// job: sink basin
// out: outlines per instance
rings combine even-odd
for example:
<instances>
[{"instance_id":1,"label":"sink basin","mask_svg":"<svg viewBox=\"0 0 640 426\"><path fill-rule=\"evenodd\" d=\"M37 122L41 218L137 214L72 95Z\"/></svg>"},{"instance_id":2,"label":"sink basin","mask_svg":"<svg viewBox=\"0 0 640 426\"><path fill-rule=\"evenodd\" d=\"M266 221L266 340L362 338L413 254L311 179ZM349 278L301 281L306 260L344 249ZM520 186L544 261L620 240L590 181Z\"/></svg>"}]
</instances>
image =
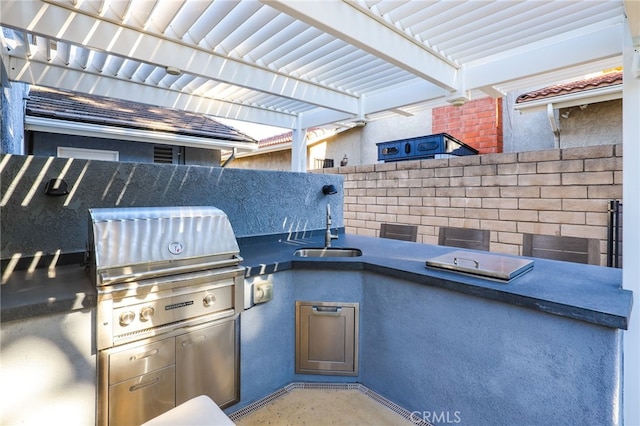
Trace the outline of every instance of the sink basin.
<instances>
[{"instance_id":1,"label":"sink basin","mask_svg":"<svg viewBox=\"0 0 640 426\"><path fill-rule=\"evenodd\" d=\"M307 248L299 249L294 252L294 256L301 257L355 257L363 255L361 249L350 248L346 248L331 247L327 248Z\"/></svg>"}]
</instances>

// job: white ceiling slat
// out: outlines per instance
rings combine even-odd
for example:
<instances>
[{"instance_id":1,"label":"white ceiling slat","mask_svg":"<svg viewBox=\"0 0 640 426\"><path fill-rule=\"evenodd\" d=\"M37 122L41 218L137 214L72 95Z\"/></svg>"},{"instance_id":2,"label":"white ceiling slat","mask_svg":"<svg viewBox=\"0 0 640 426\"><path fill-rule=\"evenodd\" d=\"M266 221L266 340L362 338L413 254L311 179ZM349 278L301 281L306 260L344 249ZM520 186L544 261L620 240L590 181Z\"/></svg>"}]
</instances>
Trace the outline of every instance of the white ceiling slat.
<instances>
[{"instance_id":1,"label":"white ceiling slat","mask_svg":"<svg viewBox=\"0 0 640 426\"><path fill-rule=\"evenodd\" d=\"M34 39L33 47L31 51L31 55L39 54L46 57L47 55L47 47L49 40L45 38L37 36Z\"/></svg>"},{"instance_id":2,"label":"white ceiling slat","mask_svg":"<svg viewBox=\"0 0 640 426\"><path fill-rule=\"evenodd\" d=\"M299 62L306 63L309 50L321 49L325 45L333 40L331 37L318 33L314 30L307 30L298 37L294 37L291 41L292 46L286 43L280 51L273 53L280 53L281 51L285 51L285 53L272 63L279 69L285 68L294 69L298 69L297 65Z\"/></svg>"},{"instance_id":3,"label":"white ceiling slat","mask_svg":"<svg viewBox=\"0 0 640 426\"><path fill-rule=\"evenodd\" d=\"M240 91L245 91L238 88L238 87L222 83L220 84L216 84L212 90L207 93L207 97L210 97L220 99L228 99L232 98L234 94Z\"/></svg>"},{"instance_id":4,"label":"white ceiling slat","mask_svg":"<svg viewBox=\"0 0 640 426\"><path fill-rule=\"evenodd\" d=\"M164 76L162 77L158 83L158 86L165 88L172 89L174 84L178 79L181 76L175 75L171 75L165 72Z\"/></svg>"},{"instance_id":5,"label":"white ceiling slat","mask_svg":"<svg viewBox=\"0 0 640 426\"><path fill-rule=\"evenodd\" d=\"M335 52L327 56L328 61L324 63L313 64L313 69L308 71L316 78L323 81L328 79L332 79L333 75L349 68L350 64L355 64L362 60L366 60L368 56L362 52L356 50L349 46L344 46L339 49L336 49Z\"/></svg>"},{"instance_id":6,"label":"white ceiling slat","mask_svg":"<svg viewBox=\"0 0 640 426\"><path fill-rule=\"evenodd\" d=\"M156 67L155 67L151 73L149 75L145 81L148 85L153 86L159 86L161 81L165 77L166 73L167 72L163 69Z\"/></svg>"},{"instance_id":7,"label":"white ceiling slat","mask_svg":"<svg viewBox=\"0 0 640 426\"><path fill-rule=\"evenodd\" d=\"M349 49L349 46L345 45L339 41L332 38L330 41L322 43L321 45L314 49L301 60L290 64L290 66L298 70L301 75L305 75L309 78L315 78L323 72L322 69L325 67L329 67L337 61L343 59Z\"/></svg>"},{"instance_id":8,"label":"white ceiling slat","mask_svg":"<svg viewBox=\"0 0 640 426\"><path fill-rule=\"evenodd\" d=\"M210 94L214 87L219 85L218 83L213 81L202 78L198 79L202 81L198 88L193 91L193 95L209 98L214 98L214 96Z\"/></svg>"},{"instance_id":9,"label":"white ceiling slat","mask_svg":"<svg viewBox=\"0 0 640 426\"><path fill-rule=\"evenodd\" d=\"M467 34L487 24L488 20L503 8L509 6L495 2L468 2L459 4L464 5L468 5L468 9L455 18L456 25L453 29L464 34ZM411 23L410 27L417 34L426 39L433 36L446 32L451 35L452 34L452 27L445 21L437 19L437 16L432 15L428 18L423 18L414 23Z\"/></svg>"},{"instance_id":10,"label":"white ceiling slat","mask_svg":"<svg viewBox=\"0 0 640 426\"><path fill-rule=\"evenodd\" d=\"M455 80L456 70L440 58L423 49L391 30L377 25L375 21L343 2L300 2L281 0L268 1L268 5L277 9L341 39L346 41L362 50L379 57L424 79L449 90L456 90Z\"/></svg>"},{"instance_id":11,"label":"white ceiling slat","mask_svg":"<svg viewBox=\"0 0 640 426\"><path fill-rule=\"evenodd\" d=\"M47 40L46 46L47 54L47 61L51 61L53 58L57 53L57 44L55 41L51 40Z\"/></svg>"},{"instance_id":12,"label":"white ceiling slat","mask_svg":"<svg viewBox=\"0 0 640 426\"><path fill-rule=\"evenodd\" d=\"M408 14L404 13L399 17L394 13L390 14L392 19L399 22L405 28L410 28L416 35L428 31L432 34L440 34L451 30L450 22L454 19L457 23L456 28L463 28L466 20L472 21L482 19L482 9L495 3L480 1L472 2L440 2L429 8L420 8L414 12ZM495 10L500 6L496 6L491 9Z\"/></svg>"},{"instance_id":13,"label":"white ceiling slat","mask_svg":"<svg viewBox=\"0 0 640 426\"><path fill-rule=\"evenodd\" d=\"M67 43L62 42L58 42L57 47L57 55L62 61L65 65L69 65L70 63L70 56L71 54L70 49L71 51L69 44Z\"/></svg>"},{"instance_id":14,"label":"white ceiling slat","mask_svg":"<svg viewBox=\"0 0 640 426\"><path fill-rule=\"evenodd\" d=\"M171 21L169 26L165 32L171 31L176 38L182 39L187 32L191 27L200 17L209 6L209 1L200 1L194 2L189 2L189 7L182 7L176 15Z\"/></svg>"},{"instance_id":15,"label":"white ceiling slat","mask_svg":"<svg viewBox=\"0 0 640 426\"><path fill-rule=\"evenodd\" d=\"M138 6L133 13L134 19L142 26L143 30L147 30L154 18L154 14L161 0L154 0L152 1L138 2ZM150 3L151 7L143 12L141 5L149 5Z\"/></svg>"},{"instance_id":16,"label":"white ceiling slat","mask_svg":"<svg viewBox=\"0 0 640 426\"><path fill-rule=\"evenodd\" d=\"M125 21L125 24L144 29L148 25L150 20L152 19L154 10L158 7L158 0L132 0L128 13L127 21Z\"/></svg>"},{"instance_id":17,"label":"white ceiling slat","mask_svg":"<svg viewBox=\"0 0 640 426\"><path fill-rule=\"evenodd\" d=\"M119 72L125 77L129 79L132 79L138 68L141 65L140 62L129 60L125 60L123 63L121 68Z\"/></svg>"},{"instance_id":18,"label":"white ceiling slat","mask_svg":"<svg viewBox=\"0 0 640 426\"><path fill-rule=\"evenodd\" d=\"M347 67L341 67L344 69L338 69L326 80L331 81L337 84L339 83L343 85L343 87L349 87L352 83L350 82L358 80L360 81L365 80L369 82L384 78L387 73L387 64L379 61L371 61L370 58L362 58L358 61L354 61Z\"/></svg>"},{"instance_id":19,"label":"white ceiling slat","mask_svg":"<svg viewBox=\"0 0 640 426\"><path fill-rule=\"evenodd\" d=\"M71 52L75 51L75 54L73 54L75 62L83 69L87 69L90 56L90 52L86 49L85 49L74 47Z\"/></svg>"},{"instance_id":20,"label":"white ceiling slat","mask_svg":"<svg viewBox=\"0 0 640 426\"><path fill-rule=\"evenodd\" d=\"M507 41L517 39L515 36L511 37L510 33L516 31L520 28L525 28L524 24L515 25L509 20L511 16L518 16L523 11L527 9L527 2L508 2L508 6L495 11L489 16L483 19L458 29L450 30L445 33L439 32L428 35L428 38L431 43L436 45L442 50L457 57L457 53L465 43L469 43L474 46L482 46L483 51L486 47L486 42L499 43L505 40ZM506 33L499 36L493 35L498 31L502 31ZM460 57L463 62L465 57ZM534 2L539 5L542 2Z\"/></svg>"},{"instance_id":21,"label":"white ceiling slat","mask_svg":"<svg viewBox=\"0 0 640 426\"><path fill-rule=\"evenodd\" d=\"M250 16L243 22L227 37L221 43L225 50L236 53L240 56L244 56L250 52L253 46L257 44L259 39L269 38L272 33L268 25L279 15L276 11L270 8L263 7Z\"/></svg>"},{"instance_id":22,"label":"white ceiling slat","mask_svg":"<svg viewBox=\"0 0 640 426\"><path fill-rule=\"evenodd\" d=\"M416 80L415 78L411 78L404 72L399 69L396 73L388 75L385 79L378 79L376 83L372 84L368 82L362 82L362 88L354 87L358 93L365 93L365 86L367 91L374 92L378 90L385 89L395 86L404 84L408 84L412 81ZM353 83L357 84L358 82Z\"/></svg>"},{"instance_id":23,"label":"white ceiling slat","mask_svg":"<svg viewBox=\"0 0 640 426\"><path fill-rule=\"evenodd\" d=\"M122 23L127 24L129 19L131 15L131 9L133 5L133 0L129 0L125 2L124 1L125 5L124 10L123 10L121 18Z\"/></svg>"},{"instance_id":24,"label":"white ceiling slat","mask_svg":"<svg viewBox=\"0 0 640 426\"><path fill-rule=\"evenodd\" d=\"M158 4L150 13L144 25L146 29L156 34L165 34L174 16L178 13L181 8L185 7L187 3L186 0L177 0L173 1L157 0Z\"/></svg>"},{"instance_id":25,"label":"white ceiling slat","mask_svg":"<svg viewBox=\"0 0 640 426\"><path fill-rule=\"evenodd\" d=\"M225 39L231 35L240 23L244 22L248 19L262 7L260 3L253 1L238 2L235 7L214 26L205 38L207 42L210 46L216 47L220 45L226 52L230 51L222 44Z\"/></svg>"},{"instance_id":26,"label":"white ceiling slat","mask_svg":"<svg viewBox=\"0 0 640 426\"><path fill-rule=\"evenodd\" d=\"M218 24L219 20L225 16L234 8L236 4L230 1L214 1L201 15L188 30L188 35L195 44L201 44L209 32ZM209 48L213 48L215 46L208 46Z\"/></svg>"},{"instance_id":27,"label":"white ceiling slat","mask_svg":"<svg viewBox=\"0 0 640 426\"><path fill-rule=\"evenodd\" d=\"M551 36L562 23L555 20L550 20L540 9L536 16L519 26L511 28L497 25L489 26L484 28L484 35L476 34L465 43L459 40L458 44L452 53L463 58L467 61L472 61L477 59L482 56L489 56L496 52L518 48L542 37L547 33ZM571 13L571 11L566 11L574 22L579 22L579 14ZM483 50L481 54L474 46L479 43L483 45ZM572 4L569 2L557 2L561 4ZM450 44L455 42L449 39ZM530 30L535 27L535 31Z\"/></svg>"},{"instance_id":28,"label":"white ceiling slat","mask_svg":"<svg viewBox=\"0 0 640 426\"><path fill-rule=\"evenodd\" d=\"M299 48L316 39L319 35L317 31L305 25L296 25L297 28L287 28L286 34L286 39L277 44L273 43L270 51L260 58L267 64L273 65L277 69L287 62L282 60L283 56L289 55L291 51Z\"/></svg>"},{"instance_id":29,"label":"white ceiling slat","mask_svg":"<svg viewBox=\"0 0 640 426\"><path fill-rule=\"evenodd\" d=\"M96 69L98 72L102 72L108 58L108 55L104 53L100 52L94 52L93 59L93 64Z\"/></svg>"},{"instance_id":30,"label":"white ceiling slat","mask_svg":"<svg viewBox=\"0 0 640 426\"><path fill-rule=\"evenodd\" d=\"M93 18L55 7L49 8L40 16L34 2L17 2L23 10L8 15L3 13L0 17L3 21L5 16L19 16L23 19L22 25L33 21L38 24L38 30L43 33L60 32L55 22L65 21L70 23L61 36L76 43L90 46L95 49L111 52L112 54L158 64L162 66L176 65L187 73L227 82L240 86L252 86L256 89L279 96L294 98L300 98L306 102L347 111L357 111L357 102L355 98L302 81L294 81L282 75L275 75L265 70L236 63L231 64L228 59L223 59L200 50L195 50L174 42L149 35L141 35L132 30L120 28L113 24L102 21L88 39L82 28L95 27ZM176 60L185 61L185 65L176 62Z\"/></svg>"},{"instance_id":31,"label":"white ceiling slat","mask_svg":"<svg viewBox=\"0 0 640 426\"><path fill-rule=\"evenodd\" d=\"M155 67L152 66L148 64L140 63L139 66L136 71L134 76L136 81L145 82L146 82L148 78L155 68Z\"/></svg>"},{"instance_id":32,"label":"white ceiling slat","mask_svg":"<svg viewBox=\"0 0 640 426\"><path fill-rule=\"evenodd\" d=\"M105 64L106 71L115 77L119 77L120 70L125 60L123 57L113 56L109 56ZM82 48L83 52L88 52L88 50Z\"/></svg>"},{"instance_id":33,"label":"white ceiling slat","mask_svg":"<svg viewBox=\"0 0 640 426\"><path fill-rule=\"evenodd\" d=\"M295 31L288 33L296 22L291 18L282 14L276 14L273 18L260 29L253 28L253 32L247 39L241 53L250 55L255 58L262 59L264 55L291 38L291 36L296 34L300 31ZM276 12L269 8L263 8L263 10L268 10L273 13Z\"/></svg>"},{"instance_id":34,"label":"white ceiling slat","mask_svg":"<svg viewBox=\"0 0 640 426\"><path fill-rule=\"evenodd\" d=\"M398 10L402 11L403 6L410 4L410 0L404 0L400 1L387 1L371 2L367 2L371 8L375 5L375 6L381 15L390 14L394 11L398 12Z\"/></svg>"}]
</instances>

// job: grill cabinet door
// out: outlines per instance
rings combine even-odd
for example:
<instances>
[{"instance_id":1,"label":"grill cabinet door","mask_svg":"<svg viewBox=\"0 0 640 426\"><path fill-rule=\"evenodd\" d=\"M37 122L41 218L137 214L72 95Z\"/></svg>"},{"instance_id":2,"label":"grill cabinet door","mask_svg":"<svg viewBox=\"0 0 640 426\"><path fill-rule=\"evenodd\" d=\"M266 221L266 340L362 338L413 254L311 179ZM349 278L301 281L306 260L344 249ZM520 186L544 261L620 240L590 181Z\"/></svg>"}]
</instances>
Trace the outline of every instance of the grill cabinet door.
<instances>
[{"instance_id":1,"label":"grill cabinet door","mask_svg":"<svg viewBox=\"0 0 640 426\"><path fill-rule=\"evenodd\" d=\"M239 385L239 349L237 331L237 318L222 322L181 335L176 338L176 406L194 397L201 395L207 395L223 408L239 401L240 394Z\"/></svg>"}]
</instances>

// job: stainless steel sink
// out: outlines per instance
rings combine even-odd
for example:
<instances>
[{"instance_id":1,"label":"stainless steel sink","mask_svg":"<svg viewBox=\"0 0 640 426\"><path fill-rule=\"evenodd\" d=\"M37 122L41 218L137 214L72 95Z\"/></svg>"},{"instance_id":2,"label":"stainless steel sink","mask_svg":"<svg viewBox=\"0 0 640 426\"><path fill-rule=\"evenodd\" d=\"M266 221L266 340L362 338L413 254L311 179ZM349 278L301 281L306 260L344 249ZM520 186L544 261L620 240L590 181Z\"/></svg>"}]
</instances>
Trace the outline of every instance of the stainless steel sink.
<instances>
[{"instance_id":1,"label":"stainless steel sink","mask_svg":"<svg viewBox=\"0 0 640 426\"><path fill-rule=\"evenodd\" d=\"M350 248L327 247L325 248L305 248L299 249L294 252L294 256L301 257L357 257L362 255L362 251L360 249Z\"/></svg>"}]
</instances>

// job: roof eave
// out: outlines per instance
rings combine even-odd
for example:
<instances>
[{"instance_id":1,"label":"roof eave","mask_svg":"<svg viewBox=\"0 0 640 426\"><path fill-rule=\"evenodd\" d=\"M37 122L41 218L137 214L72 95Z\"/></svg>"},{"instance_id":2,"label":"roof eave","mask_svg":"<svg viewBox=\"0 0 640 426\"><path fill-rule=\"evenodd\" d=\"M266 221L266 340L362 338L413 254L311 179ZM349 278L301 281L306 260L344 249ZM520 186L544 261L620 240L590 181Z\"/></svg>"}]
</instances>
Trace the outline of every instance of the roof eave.
<instances>
[{"instance_id":1,"label":"roof eave","mask_svg":"<svg viewBox=\"0 0 640 426\"><path fill-rule=\"evenodd\" d=\"M238 154L234 157L238 158L248 157L270 153L283 151L287 151L291 150L293 145L292 141L286 141L262 147L260 147L256 150L250 152L246 152ZM306 145L308 148L322 142L331 137L347 129L341 129L343 130L338 130L333 133L326 134L316 137L308 139ZM222 159L228 158L231 154L227 152L222 154Z\"/></svg>"},{"instance_id":2,"label":"roof eave","mask_svg":"<svg viewBox=\"0 0 640 426\"><path fill-rule=\"evenodd\" d=\"M102 125L31 116L25 116L25 130L91 137L132 141L207 149L218 149L223 150L235 148L244 151L256 151L257 143L242 141L236 141L213 138L207 138L171 133Z\"/></svg>"},{"instance_id":3,"label":"roof eave","mask_svg":"<svg viewBox=\"0 0 640 426\"><path fill-rule=\"evenodd\" d=\"M554 109L558 109L613 100L618 99L622 99L622 84L615 85L562 95L542 98L542 99L520 103L514 106L515 110L521 113L528 113L546 111L547 105L552 104Z\"/></svg>"}]
</instances>

